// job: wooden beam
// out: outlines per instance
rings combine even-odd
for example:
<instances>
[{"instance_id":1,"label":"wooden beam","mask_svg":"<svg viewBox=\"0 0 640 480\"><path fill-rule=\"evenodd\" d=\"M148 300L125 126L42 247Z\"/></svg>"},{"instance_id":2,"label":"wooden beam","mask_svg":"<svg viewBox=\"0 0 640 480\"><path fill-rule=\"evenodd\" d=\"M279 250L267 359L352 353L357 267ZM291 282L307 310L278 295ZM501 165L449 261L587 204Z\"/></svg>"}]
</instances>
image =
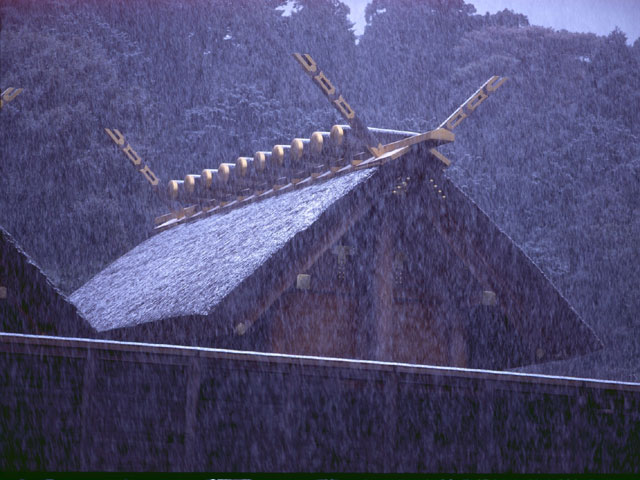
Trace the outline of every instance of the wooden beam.
<instances>
[{"instance_id":1,"label":"wooden beam","mask_svg":"<svg viewBox=\"0 0 640 480\"><path fill-rule=\"evenodd\" d=\"M86 346L82 387L80 416L81 428L81 442L80 461L83 470L87 471L92 469L91 457L92 453L90 437L92 429L91 424L93 419L92 414L92 407L93 393L95 390L96 354L90 346Z\"/></svg>"},{"instance_id":2,"label":"wooden beam","mask_svg":"<svg viewBox=\"0 0 640 480\"><path fill-rule=\"evenodd\" d=\"M378 157L384 154L400 148L408 147L420 143L427 143L430 148L455 141L455 135L451 132L443 128L439 128L434 130L410 137L394 142L385 145L381 148L377 148Z\"/></svg>"},{"instance_id":3,"label":"wooden beam","mask_svg":"<svg viewBox=\"0 0 640 480\"><path fill-rule=\"evenodd\" d=\"M380 212L375 244L373 282L373 311L375 330L373 359L390 361L394 356L393 334L394 307L393 277L392 273L393 265L393 237L391 232L397 231L391 224L388 213Z\"/></svg>"},{"instance_id":4,"label":"wooden beam","mask_svg":"<svg viewBox=\"0 0 640 480\"><path fill-rule=\"evenodd\" d=\"M185 436L183 461L185 470L188 470L189 466L196 464L196 459L194 453L197 449L195 448L196 438L197 405L201 383L201 359L197 356L193 356L191 359L188 372L188 380L186 392L185 411L185 427L184 432Z\"/></svg>"}]
</instances>

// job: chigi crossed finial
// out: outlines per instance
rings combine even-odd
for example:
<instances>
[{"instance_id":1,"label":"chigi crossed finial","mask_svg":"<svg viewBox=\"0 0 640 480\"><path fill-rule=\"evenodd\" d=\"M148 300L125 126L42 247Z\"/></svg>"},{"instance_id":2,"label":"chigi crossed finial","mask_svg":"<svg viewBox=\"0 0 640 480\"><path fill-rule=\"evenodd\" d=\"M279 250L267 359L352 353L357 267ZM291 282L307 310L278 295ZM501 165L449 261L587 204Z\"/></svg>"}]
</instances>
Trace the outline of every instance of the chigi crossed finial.
<instances>
[{"instance_id":1,"label":"chigi crossed finial","mask_svg":"<svg viewBox=\"0 0 640 480\"><path fill-rule=\"evenodd\" d=\"M240 156L233 162L222 162L215 168L204 168L200 174L187 174L183 180L170 180L166 189L159 187L157 178L147 165L143 165L137 154L132 158L130 145L123 149L134 164L156 189L171 212L155 219L155 231L161 231L184 222L191 221L235 208L356 171L379 166L403 156L415 145L420 144L427 147L430 156L446 169L451 163L436 147L456 140L453 130L506 81L504 77L492 76L436 129L421 133L368 127L309 54L293 53L294 57L348 124L336 124L328 131L314 131L309 138L294 138L290 145L276 144L269 150L255 152L253 156ZM117 138L110 129L104 129L118 146L124 145L124 137L116 130Z\"/></svg>"}]
</instances>

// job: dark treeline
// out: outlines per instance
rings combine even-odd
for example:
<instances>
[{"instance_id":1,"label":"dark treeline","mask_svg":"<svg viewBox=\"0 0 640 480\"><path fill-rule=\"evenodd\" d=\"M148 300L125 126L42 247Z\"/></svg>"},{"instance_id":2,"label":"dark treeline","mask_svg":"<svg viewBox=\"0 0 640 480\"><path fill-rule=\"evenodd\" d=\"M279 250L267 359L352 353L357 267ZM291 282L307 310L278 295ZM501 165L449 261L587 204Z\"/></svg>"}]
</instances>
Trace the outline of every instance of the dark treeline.
<instances>
[{"instance_id":1,"label":"dark treeline","mask_svg":"<svg viewBox=\"0 0 640 480\"><path fill-rule=\"evenodd\" d=\"M473 7L460 0L373 0L367 9L368 27L357 45L348 18L348 8L336 0L295 0L291 14L284 17L284 0L117 0L4 0L0 7L0 88L21 87L26 90L0 112L0 221L66 293L73 291L106 265L151 235L153 217L166 212L144 180L104 133L104 127L118 128L163 182L273 146L330 126L340 119L290 56L293 51L310 52L360 115L372 126L422 131L435 127L492 74L510 76L509 82L456 130L457 141L442 151L454 161L449 175L525 250L606 342L639 323L640 297L640 40L631 47L618 29L606 37L555 31L529 25L526 17L506 10L494 15L476 15Z\"/></svg>"}]
</instances>

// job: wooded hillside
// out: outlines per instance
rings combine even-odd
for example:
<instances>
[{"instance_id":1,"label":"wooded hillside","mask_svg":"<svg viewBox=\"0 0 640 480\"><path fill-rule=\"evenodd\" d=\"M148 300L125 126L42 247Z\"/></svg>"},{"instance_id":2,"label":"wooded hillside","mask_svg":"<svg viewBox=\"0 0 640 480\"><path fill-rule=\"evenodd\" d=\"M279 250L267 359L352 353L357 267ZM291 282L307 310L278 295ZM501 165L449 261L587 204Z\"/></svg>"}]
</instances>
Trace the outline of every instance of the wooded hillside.
<instances>
[{"instance_id":1,"label":"wooded hillside","mask_svg":"<svg viewBox=\"0 0 640 480\"><path fill-rule=\"evenodd\" d=\"M327 130L340 119L290 56L295 50L310 53L370 126L420 131L435 127L492 74L510 77L499 93L456 130L456 144L441 150L454 162L448 173L537 263L582 316L610 346L640 329L640 39L631 47L618 29L606 37L555 31L529 25L527 18L509 11L481 16L461 0L373 0L367 9L368 26L357 44L344 5L336 0L297 0L290 16L283 16L285 0L193 0L186 2L163 0L5 0L0 7L0 88L21 87L25 91L0 111L0 223L68 294L152 233L153 217L166 212L147 184L105 134L104 127L118 128L162 182L217 165L321 129Z\"/></svg>"}]
</instances>

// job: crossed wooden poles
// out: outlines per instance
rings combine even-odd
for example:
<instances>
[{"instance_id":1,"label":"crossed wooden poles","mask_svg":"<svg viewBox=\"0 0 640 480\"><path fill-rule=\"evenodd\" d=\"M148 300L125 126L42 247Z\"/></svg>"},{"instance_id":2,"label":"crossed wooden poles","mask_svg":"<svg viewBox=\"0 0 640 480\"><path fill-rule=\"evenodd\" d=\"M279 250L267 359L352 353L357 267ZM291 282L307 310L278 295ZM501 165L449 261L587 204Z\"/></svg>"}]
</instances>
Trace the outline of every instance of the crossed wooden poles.
<instances>
[{"instance_id":1,"label":"crossed wooden poles","mask_svg":"<svg viewBox=\"0 0 640 480\"><path fill-rule=\"evenodd\" d=\"M159 180L134 151L117 129L104 129L111 139L116 143L156 190L171 212L155 218L155 231L161 231L181 223L219 213L276 195L363 169L375 167L399 158L408 152L413 145L425 144L431 153L447 167L451 163L436 147L456 140L453 130L506 81L504 77L492 76L436 129L422 133L382 129L367 127L309 54L293 53L294 57L304 70L346 121L346 125L334 125L330 131L316 131L308 138L294 138L290 145L276 144L270 151L258 151L252 156L240 156L233 162L222 162L215 168L207 168L198 174L187 174L183 180L170 180L166 189L159 187Z\"/></svg>"}]
</instances>

